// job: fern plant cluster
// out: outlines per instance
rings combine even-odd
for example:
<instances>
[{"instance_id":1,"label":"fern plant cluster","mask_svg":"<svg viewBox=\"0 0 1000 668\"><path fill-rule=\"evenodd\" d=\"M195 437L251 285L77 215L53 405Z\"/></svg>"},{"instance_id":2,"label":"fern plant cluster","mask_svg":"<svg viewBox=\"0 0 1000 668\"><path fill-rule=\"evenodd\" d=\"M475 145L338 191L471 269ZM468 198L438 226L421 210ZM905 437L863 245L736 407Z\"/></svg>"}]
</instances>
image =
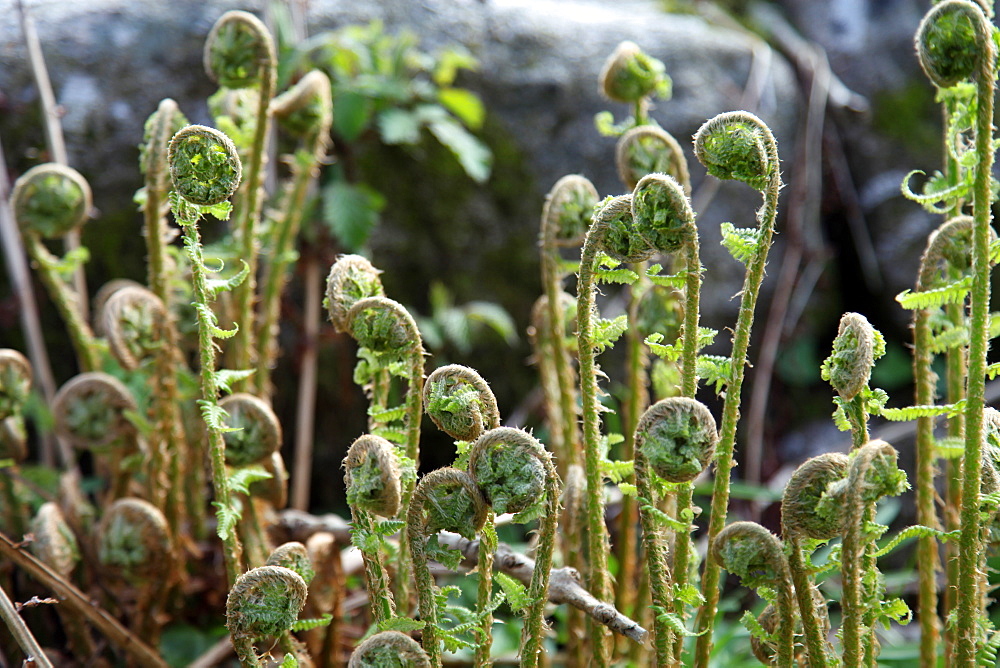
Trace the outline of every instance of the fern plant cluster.
<instances>
[{"instance_id":1,"label":"fern plant cluster","mask_svg":"<svg viewBox=\"0 0 1000 668\"><path fill-rule=\"evenodd\" d=\"M441 666L448 659L486 667L514 652L521 666L726 666L724 571L755 592L760 602L739 619L762 665L876 666L881 652L880 628L917 622L922 666L993 665L1000 643L989 614L988 556L1000 507L1000 414L985 403L988 346L999 319L990 309L990 274L1000 251L991 223L996 32L989 9L968 0L944 0L930 9L916 36L917 54L944 107L946 164L915 192L908 174L901 192L946 220L930 235L914 288L896 298L913 316L914 398L893 400L870 382L887 341L862 313L845 313L819 374L831 385L834 424L850 436L850 447L801 462L784 488L779 533L731 513L731 483L753 327L777 220L783 166L772 130L753 113L733 110L706 120L688 150L648 116L653 98L671 95L665 66L629 41L616 48L598 78L607 99L629 105L631 116L598 115L597 128L617 139L616 161L623 188L605 197L581 174L560 178L544 201L539 236L542 293L532 311L530 332L545 418L534 431L505 425L489 382L470 366L433 363L416 318L387 292L377 267L361 253L342 254L328 269L324 303L333 330L355 342L354 381L367 401L367 433L341 437L349 522L288 509L288 477L271 373L280 358L280 302L336 125L335 88L325 70L301 71L282 92L277 48L267 26L247 12L227 12L212 28L204 51L206 70L221 87L209 102L216 127L189 124L173 101L164 99L147 123L140 156L146 183L139 194L150 268L144 284L123 280L100 291L91 320L71 276L87 262L86 248L58 254L58 240L84 223L91 209L89 185L65 165L41 165L20 176L11 195L12 209L35 270L65 322L80 374L64 383L49 405L51 425L39 422L32 363L19 351L0 349L0 565L0 617L26 662L44 666L70 662L163 666L229 655L244 666ZM744 227L721 223L722 243L745 273L736 320L721 332L699 322L701 283L713 278L700 261L699 217L691 205L689 150L712 178L739 181L762 196ZM477 180L489 163L456 128L468 91L447 87L439 103L381 115L382 129L397 137L426 126ZM916 422L916 472L901 470L896 447L871 435L871 417ZM880 564L916 540L916 596L890 595ZM170 635L193 620L225 630L204 657L169 655ZM916 489L918 524L896 531L879 522L879 502ZM432 423L454 443L450 466L421 469L422 430ZM60 462L45 485L28 473L36 441L54 437ZM265 187L269 144L276 137L288 148L275 191ZM207 246L202 227L228 220L229 236ZM48 628L34 628L21 617L28 608L44 608ZM601 290L618 292L625 313L610 315ZM516 648L502 645L501 626L521 629ZM500 542L500 535L531 535L524 550ZM14 608L7 593L49 594ZM377 62L391 47L380 41L369 54ZM456 52L450 67L469 66Z\"/></svg>"}]
</instances>

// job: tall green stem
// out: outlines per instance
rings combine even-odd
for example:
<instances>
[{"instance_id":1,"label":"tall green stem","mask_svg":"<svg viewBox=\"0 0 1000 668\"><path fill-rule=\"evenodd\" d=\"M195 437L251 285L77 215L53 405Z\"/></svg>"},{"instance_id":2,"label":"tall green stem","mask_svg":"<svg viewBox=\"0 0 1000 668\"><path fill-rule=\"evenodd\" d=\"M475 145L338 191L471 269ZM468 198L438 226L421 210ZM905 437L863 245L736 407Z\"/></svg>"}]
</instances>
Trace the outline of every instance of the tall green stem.
<instances>
[{"instance_id":1,"label":"tall green stem","mask_svg":"<svg viewBox=\"0 0 1000 668\"><path fill-rule=\"evenodd\" d=\"M708 529L708 540L710 544L723 528L728 510L730 483L741 395L754 312L762 281L773 234L781 185L779 162L776 143L768 128L758 119L742 111L710 120L702 129L713 129L710 124L723 125L731 119L737 129L728 131L734 138L751 133L758 134L756 151L765 153L752 158L764 168L763 173L752 173L747 183L764 191L764 205L757 215L760 223L757 247L748 264L734 336L731 358L731 373L726 388L717 454L715 478ZM719 600L719 565L706 559L702 579L702 589L705 601L698 614L698 629L701 634L696 643L695 665L701 668L707 667L713 642L712 633ZM740 173L734 171L729 178L737 178ZM699 154L699 160L706 161Z\"/></svg>"}]
</instances>

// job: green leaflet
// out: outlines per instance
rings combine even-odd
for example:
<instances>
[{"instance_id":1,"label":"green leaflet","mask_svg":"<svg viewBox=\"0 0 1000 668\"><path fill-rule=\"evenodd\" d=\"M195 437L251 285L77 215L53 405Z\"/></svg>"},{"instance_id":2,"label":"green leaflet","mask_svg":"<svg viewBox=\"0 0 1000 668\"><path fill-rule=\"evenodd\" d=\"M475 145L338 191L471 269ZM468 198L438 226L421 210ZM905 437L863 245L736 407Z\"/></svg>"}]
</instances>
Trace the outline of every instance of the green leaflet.
<instances>
[{"instance_id":1,"label":"green leaflet","mask_svg":"<svg viewBox=\"0 0 1000 668\"><path fill-rule=\"evenodd\" d=\"M721 394L723 386L729 383L732 373L732 361L729 357L710 355L699 355L697 360L696 369L697 375L703 380L705 384L715 384L715 390L717 394Z\"/></svg>"},{"instance_id":2,"label":"green leaflet","mask_svg":"<svg viewBox=\"0 0 1000 668\"><path fill-rule=\"evenodd\" d=\"M242 268L237 274L227 279L206 279L206 286L209 297L214 299L222 292L230 291L242 284L249 274L250 268L248 264L241 259ZM223 269L220 266L220 269L212 272L217 273Z\"/></svg>"},{"instance_id":3,"label":"green leaflet","mask_svg":"<svg viewBox=\"0 0 1000 668\"><path fill-rule=\"evenodd\" d=\"M329 625L333 618L330 613L324 613L321 618L315 619L301 619L294 622L290 630L293 632L304 631Z\"/></svg>"},{"instance_id":4,"label":"green leaflet","mask_svg":"<svg viewBox=\"0 0 1000 668\"><path fill-rule=\"evenodd\" d=\"M592 338L592 344L597 353L602 352L613 345L615 341L622 336L628 327L628 319L625 313L613 319L608 319L600 318L596 319L593 325L594 332Z\"/></svg>"},{"instance_id":5,"label":"green leaflet","mask_svg":"<svg viewBox=\"0 0 1000 668\"><path fill-rule=\"evenodd\" d=\"M534 601L532 597L528 594L527 588L519 581L502 572L496 572L494 575L494 581L500 586L506 600L513 611L517 613L521 613L527 609Z\"/></svg>"},{"instance_id":6,"label":"green leaflet","mask_svg":"<svg viewBox=\"0 0 1000 668\"><path fill-rule=\"evenodd\" d=\"M917 292L905 290L895 297L903 308L911 310L935 308L954 303L961 303L966 299L972 288L972 277L968 276L938 288Z\"/></svg>"},{"instance_id":7,"label":"green leaflet","mask_svg":"<svg viewBox=\"0 0 1000 668\"><path fill-rule=\"evenodd\" d=\"M734 258L746 265L757 253L760 243L760 230L756 228L737 228L728 222L723 222L720 227L722 235L722 243Z\"/></svg>"},{"instance_id":8,"label":"green leaflet","mask_svg":"<svg viewBox=\"0 0 1000 668\"><path fill-rule=\"evenodd\" d=\"M912 406L901 408L882 408L878 414L890 421L907 421L914 420L918 418L946 416L953 417L961 413L964 409L965 403L963 399L953 404Z\"/></svg>"},{"instance_id":9,"label":"green leaflet","mask_svg":"<svg viewBox=\"0 0 1000 668\"><path fill-rule=\"evenodd\" d=\"M227 393L232 393L231 387L232 383L241 381L250 377L254 374L255 370L251 369L247 370L237 370L219 369L214 372L216 384L220 391Z\"/></svg>"}]
</instances>

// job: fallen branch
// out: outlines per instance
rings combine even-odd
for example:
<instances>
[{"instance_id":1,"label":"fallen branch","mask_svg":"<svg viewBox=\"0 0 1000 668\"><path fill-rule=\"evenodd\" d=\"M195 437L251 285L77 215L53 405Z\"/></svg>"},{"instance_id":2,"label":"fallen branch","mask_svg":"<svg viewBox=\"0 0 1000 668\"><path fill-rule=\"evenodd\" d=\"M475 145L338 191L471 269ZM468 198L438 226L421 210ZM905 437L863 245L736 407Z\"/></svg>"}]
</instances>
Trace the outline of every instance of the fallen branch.
<instances>
[{"instance_id":1,"label":"fallen branch","mask_svg":"<svg viewBox=\"0 0 1000 668\"><path fill-rule=\"evenodd\" d=\"M127 629L106 611L92 603L87 596L72 584L54 572L44 563L23 549L25 543L15 543L0 532L0 555L4 556L62 599L62 603L86 619L113 644L128 655L139 665L151 668L167 668L167 663L148 645Z\"/></svg>"},{"instance_id":2,"label":"fallen branch","mask_svg":"<svg viewBox=\"0 0 1000 668\"><path fill-rule=\"evenodd\" d=\"M568 566L551 570L548 600L555 604L567 604L580 610L608 628L639 643L645 643L648 635L646 629L617 610L613 605L600 601L581 585L578 571ZM285 540L297 540L303 542L311 535L319 531L326 531L334 534L338 541L348 542L350 538L348 522L336 515L314 516L301 511L285 510L280 513L279 522L275 528ZM526 585L530 584L535 561L515 551L510 546L500 543L494 555L494 568L518 580ZM461 551L463 565L473 568L478 564L479 540L471 541L451 532L440 532L438 538L440 546Z\"/></svg>"}]
</instances>

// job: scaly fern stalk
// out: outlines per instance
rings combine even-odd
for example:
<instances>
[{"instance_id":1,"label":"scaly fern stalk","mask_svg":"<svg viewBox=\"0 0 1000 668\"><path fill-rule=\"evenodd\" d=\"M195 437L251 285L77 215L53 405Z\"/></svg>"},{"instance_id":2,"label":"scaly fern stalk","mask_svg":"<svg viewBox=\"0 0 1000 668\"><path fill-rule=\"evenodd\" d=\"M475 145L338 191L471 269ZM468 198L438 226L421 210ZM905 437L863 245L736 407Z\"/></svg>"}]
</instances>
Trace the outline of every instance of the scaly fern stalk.
<instances>
[{"instance_id":1,"label":"scaly fern stalk","mask_svg":"<svg viewBox=\"0 0 1000 668\"><path fill-rule=\"evenodd\" d=\"M777 145L769 129L760 119L746 112L731 112L717 116L705 123L695 136L695 154L709 172L717 177L740 180L764 193L764 205L758 213L759 226L756 246L748 264L734 336L731 358L731 373L726 386L707 539L711 543L723 528L728 510L730 477L735 443L741 393L754 314L774 229L781 179ZM712 560L705 560L701 589L706 600L698 614L698 637L694 664L700 668L706 667L713 642L712 635L719 597L719 566Z\"/></svg>"},{"instance_id":2,"label":"scaly fern stalk","mask_svg":"<svg viewBox=\"0 0 1000 668\"><path fill-rule=\"evenodd\" d=\"M183 230L185 247L190 259L196 311L198 321L202 415L207 428L215 501L220 513L219 535L224 545L224 556L228 581L232 586L242 571L242 546L231 519L224 519L225 514L233 510L225 457L224 427L218 404L219 376L215 371L216 337L232 336L235 332L220 330L210 305L216 293L245 279L248 268L229 281L210 284L204 258L197 224L205 206L226 216L229 209L227 201L239 185L242 171L236 149L228 137L214 129L198 126L188 126L177 133L171 140L168 159L174 189L169 199L175 218Z\"/></svg>"},{"instance_id":3,"label":"scaly fern stalk","mask_svg":"<svg viewBox=\"0 0 1000 668\"><path fill-rule=\"evenodd\" d=\"M657 666L671 665L680 660L681 643L674 642L676 625L683 620L683 601L674 599L684 585L677 582L678 572L675 558L673 583L667 570L666 557L667 550L662 537L661 516L656 507L654 486L658 480L688 485L705 470L713 459L718 439L715 420L706 406L691 397L671 397L657 402L641 416L636 429L635 475L643 534L643 542L649 567L650 584L654 614L654 638ZM678 537L690 533L690 519L678 512L678 521L672 528L676 529Z\"/></svg>"},{"instance_id":4,"label":"scaly fern stalk","mask_svg":"<svg viewBox=\"0 0 1000 668\"><path fill-rule=\"evenodd\" d=\"M472 540L486 521L488 508L476 483L466 472L452 468L442 468L429 473L420 480L413 493L407 515L407 541L412 552L412 568L417 592L420 618L424 623L421 643L430 660L431 668L440 668L442 652L438 636L436 590L428 564L426 545L428 538L441 530L455 531Z\"/></svg>"},{"instance_id":5,"label":"scaly fern stalk","mask_svg":"<svg viewBox=\"0 0 1000 668\"><path fill-rule=\"evenodd\" d=\"M830 625L825 605L820 607L813 595L814 590L803 549L803 540L830 540L843 534L843 523L840 514L824 515L818 510L831 485L845 479L848 474L849 458L841 453L826 453L807 460L796 469L785 488L781 506L782 536L785 542L790 573L793 581L803 627L809 664L815 667L832 665L832 649L825 639Z\"/></svg>"},{"instance_id":6,"label":"scaly fern stalk","mask_svg":"<svg viewBox=\"0 0 1000 668\"><path fill-rule=\"evenodd\" d=\"M775 591L778 622L775 634L776 649L774 665L792 667L795 611L795 601L790 572L780 541L765 528L756 523L740 521L726 526L710 544L709 558L720 566L740 577L745 586L755 588L765 587Z\"/></svg>"},{"instance_id":7,"label":"scaly fern stalk","mask_svg":"<svg viewBox=\"0 0 1000 668\"><path fill-rule=\"evenodd\" d=\"M365 435L356 440L348 450L344 463L347 499L351 509L353 529L356 533L365 537L359 548L364 561L367 587L372 604L373 620L376 626L395 616L395 606L388 575L383 567L380 552L371 545L377 533L372 513L388 517L396 516L400 508L400 476L393 445L386 440L374 435Z\"/></svg>"},{"instance_id":8,"label":"scaly fern stalk","mask_svg":"<svg viewBox=\"0 0 1000 668\"><path fill-rule=\"evenodd\" d=\"M924 18L917 32L917 50L923 70L937 87L945 88L975 77L977 86L975 136L975 163L972 194L974 226L973 235L971 315L967 389L964 415L965 429L956 621L955 665L963 668L974 665L981 640L978 625L982 602L978 561L982 546L980 527L980 496L986 355L988 346L990 279L989 247L991 218L991 172L994 158L993 121L996 68L995 28L984 14L980 5L962 0L949 0L934 6Z\"/></svg>"},{"instance_id":9,"label":"scaly fern stalk","mask_svg":"<svg viewBox=\"0 0 1000 668\"><path fill-rule=\"evenodd\" d=\"M700 294L700 275L699 244L694 214L687 197L689 186L682 181L659 173L642 176L635 185L632 197L632 211L638 233L659 251L684 253L686 274L684 329L682 333L682 395L692 399L697 388L698 314ZM676 536L672 584L663 578L665 572L659 568L649 573L653 603L659 610L654 621L658 661L677 660L683 648L683 634L677 634L672 657L663 651L661 637L671 635L661 615L670 612L677 614L680 622L684 619L684 603L670 594L670 584L674 587L673 592L679 595L687 583L688 558L690 542L690 522L682 519L690 513L692 476L674 476L670 482L679 483L675 517L686 523ZM653 510L657 504L653 488L646 479L640 482L639 463L650 455L633 449L637 467L636 482L641 503L650 506L639 510L647 556L654 561L666 553L660 544ZM651 425L644 421L662 414L650 408L641 419L637 414L633 437L634 443L645 442L645 432ZM666 138L663 151L672 154L680 149L665 132ZM681 180L686 178L687 172L682 156L673 160L680 160L684 168L675 168ZM644 475L649 462L644 460L641 467ZM714 419L711 430L714 436Z\"/></svg>"},{"instance_id":10,"label":"scaly fern stalk","mask_svg":"<svg viewBox=\"0 0 1000 668\"><path fill-rule=\"evenodd\" d=\"M938 611L937 574L941 569L937 540L932 535L919 538L917 557L919 581L918 617L921 629L921 661L925 666L937 660L941 627ZM918 524L938 529L940 525L935 506L935 489L934 482L936 455L933 417L917 417L917 470L916 474L917 514ZM932 368L934 356L931 347L932 328L931 321L932 311L928 309L914 310L913 321L914 351L913 362L915 392L914 405L932 405L936 399L936 375ZM946 246L954 242L958 235L968 235L972 227L972 219L967 217L951 219L932 233L921 261L916 290L920 291L933 288L941 272L943 263L946 280L952 275L944 253Z\"/></svg>"},{"instance_id":11,"label":"scaly fern stalk","mask_svg":"<svg viewBox=\"0 0 1000 668\"><path fill-rule=\"evenodd\" d=\"M165 307L168 319L163 332L164 348L156 358L155 383L162 390L156 393L154 419L169 457L168 475L170 484L165 512L176 536L182 535L189 530L181 528L184 516L192 523L192 533L199 538L204 534L204 502L201 492L205 485L204 466L187 466L189 461L204 461L205 453L201 452L196 438L189 442L184 433L180 394L177 384L177 370L183 363L178 344L179 338L174 317L171 283L175 278L175 268L167 254L167 227L165 217L170 181L167 160L168 144L173 135L188 124L174 100L168 98L161 101L156 111L147 119L143 144L140 148L140 166L145 175L142 208L144 215L149 287Z\"/></svg>"},{"instance_id":12,"label":"scaly fern stalk","mask_svg":"<svg viewBox=\"0 0 1000 668\"><path fill-rule=\"evenodd\" d=\"M329 134L332 121L332 105L330 81L324 73L314 70L306 74L294 88L275 99L272 104L272 111L276 118L292 130L303 135L304 148L297 150L291 157L291 180L273 238L271 260L266 270L260 308L261 318L259 329L257 371L253 382L262 394L269 396L272 392L270 377L278 352L276 341L281 296L287 277L287 270L295 258L293 246L306 208L306 198L310 185L315 181L329 144Z\"/></svg>"},{"instance_id":13,"label":"scaly fern stalk","mask_svg":"<svg viewBox=\"0 0 1000 668\"><path fill-rule=\"evenodd\" d=\"M254 639L261 637L280 637L285 635L296 620L305 603L307 592L306 581L295 571L284 566L266 565L251 570L241 575L235 582L228 596L226 609L227 625L233 646L243 668L261 668L264 664L254 648Z\"/></svg>"},{"instance_id":14,"label":"scaly fern stalk","mask_svg":"<svg viewBox=\"0 0 1000 668\"><path fill-rule=\"evenodd\" d=\"M233 10L225 13L214 25L206 41L204 59L206 72L223 87L233 89L254 88L257 95L257 108L244 185L244 200L238 209L238 218L235 227L240 247L240 258L248 265L248 277L235 292L237 332L234 338L233 367L239 369L252 369L256 354L254 338L255 330L253 313L255 296L258 248L257 231L263 197L263 170L271 124L270 106L275 90L277 62L273 38L265 25L253 15L246 12Z\"/></svg>"},{"instance_id":15,"label":"scaly fern stalk","mask_svg":"<svg viewBox=\"0 0 1000 668\"><path fill-rule=\"evenodd\" d=\"M870 528L874 523L874 503L883 496L900 494L906 487L906 476L896 466L897 453L889 444L878 440L872 441L853 452L842 500L838 507L844 512L844 528L841 558L841 570L843 582L842 606L842 627L843 661L845 666L875 666L878 650L873 628L876 615L872 608L882 597L881 585L870 588L872 578L879 578L873 555L874 537Z\"/></svg>"},{"instance_id":16,"label":"scaly fern stalk","mask_svg":"<svg viewBox=\"0 0 1000 668\"><path fill-rule=\"evenodd\" d=\"M600 197L592 183L583 176L571 175L562 178L554 185L547 196L542 215L540 235L542 279L546 300L547 316L544 323L548 327L545 338L551 348L549 360L553 365L555 380L559 390L559 425L561 429L558 440L552 443L556 459L563 472L570 464L579 463L579 434L575 380L570 359L571 353L566 346L565 315L563 311L562 285L564 273L561 267L559 249L566 246L578 246L582 243L589 225L589 217Z\"/></svg>"},{"instance_id":17,"label":"scaly fern stalk","mask_svg":"<svg viewBox=\"0 0 1000 668\"><path fill-rule=\"evenodd\" d=\"M604 517L604 486L600 468L601 453L599 413L603 410L598 398L593 319L595 310L595 272L598 254L605 245L605 239L613 233L627 254L630 249L629 231L632 225L631 195L606 199L594 213L594 219L583 245L578 281L577 297L578 347L583 426L584 465L586 476L587 559L586 584L590 593L600 600L609 600L610 594L607 561L609 539ZM607 630L601 625L591 624L593 660L598 667L607 666L610 661ZM640 261L643 256L621 256ZM644 244L637 241L636 245L645 251Z\"/></svg>"}]
</instances>

